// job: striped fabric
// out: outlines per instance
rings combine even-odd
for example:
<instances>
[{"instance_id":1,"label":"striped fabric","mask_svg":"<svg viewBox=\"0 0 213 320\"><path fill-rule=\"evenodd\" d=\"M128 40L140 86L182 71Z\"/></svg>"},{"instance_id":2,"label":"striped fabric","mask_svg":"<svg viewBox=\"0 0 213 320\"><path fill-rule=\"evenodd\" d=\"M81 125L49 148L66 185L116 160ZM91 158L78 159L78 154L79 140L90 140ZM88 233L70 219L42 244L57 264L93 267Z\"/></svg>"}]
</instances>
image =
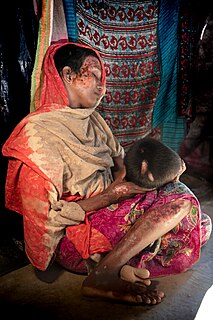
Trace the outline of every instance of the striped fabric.
<instances>
[{"instance_id":1,"label":"striped fabric","mask_svg":"<svg viewBox=\"0 0 213 320\"><path fill-rule=\"evenodd\" d=\"M161 141L174 150L174 151L179 152L180 148L180 144L181 145L186 134L187 129L186 124L185 118L178 117L174 116L174 117L169 120L170 121L164 122L161 126Z\"/></svg>"},{"instance_id":2,"label":"striped fabric","mask_svg":"<svg viewBox=\"0 0 213 320\"><path fill-rule=\"evenodd\" d=\"M161 72L161 83L153 113L153 128L160 126L161 128L161 140L177 152L186 134L186 125L184 117L179 117L178 94L178 75L179 47L180 47L178 34L179 32L179 0L169 1L171 0L164 0L160 2L158 25L158 39L160 56Z\"/></svg>"},{"instance_id":3,"label":"striped fabric","mask_svg":"<svg viewBox=\"0 0 213 320\"><path fill-rule=\"evenodd\" d=\"M156 127L168 120L173 118L174 114L176 114L177 106L177 73L178 51L178 39L177 35L178 31L178 0L171 1L169 0L165 0L161 2L159 13L158 26L158 39L160 55L161 75L161 83L156 102L153 115L153 127Z\"/></svg>"},{"instance_id":4,"label":"striped fabric","mask_svg":"<svg viewBox=\"0 0 213 320\"><path fill-rule=\"evenodd\" d=\"M67 28L69 40L73 42L77 42L78 36L77 26L76 23L76 1L74 0L63 0L66 19Z\"/></svg>"},{"instance_id":5,"label":"striped fabric","mask_svg":"<svg viewBox=\"0 0 213 320\"><path fill-rule=\"evenodd\" d=\"M63 0L56 0L58 1L50 0L42 0L42 4L41 17L39 21L39 28L37 46L35 61L32 75L31 84L31 100L30 111L33 112L38 108L40 100L40 78L42 65L44 56L50 44L57 42L64 42L68 40L68 35L67 30L64 10L63 5Z\"/></svg>"},{"instance_id":6,"label":"striped fabric","mask_svg":"<svg viewBox=\"0 0 213 320\"><path fill-rule=\"evenodd\" d=\"M39 89L40 83L40 77L42 64L44 55L45 55L46 51L50 44L51 43L52 29L53 21L52 23L53 9L53 0L42 0L42 14L39 22L39 26L37 46L35 61L31 82L31 101L30 110L31 112L35 110L38 106L39 104L40 93Z\"/></svg>"}]
</instances>

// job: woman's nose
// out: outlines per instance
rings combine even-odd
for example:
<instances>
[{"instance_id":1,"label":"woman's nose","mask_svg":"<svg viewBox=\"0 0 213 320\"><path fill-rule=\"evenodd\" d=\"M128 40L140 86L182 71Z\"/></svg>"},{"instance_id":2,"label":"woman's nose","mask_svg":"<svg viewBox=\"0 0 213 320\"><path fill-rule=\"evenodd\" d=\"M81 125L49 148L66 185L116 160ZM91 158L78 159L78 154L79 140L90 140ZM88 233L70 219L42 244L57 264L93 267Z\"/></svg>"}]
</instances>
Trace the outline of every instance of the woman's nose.
<instances>
[{"instance_id":1,"label":"woman's nose","mask_svg":"<svg viewBox=\"0 0 213 320\"><path fill-rule=\"evenodd\" d=\"M100 82L102 81L99 81L98 85L97 83L97 88L99 92L103 95L105 95L106 91L106 86L105 85Z\"/></svg>"},{"instance_id":2,"label":"woman's nose","mask_svg":"<svg viewBox=\"0 0 213 320\"><path fill-rule=\"evenodd\" d=\"M102 80L97 80L97 89L100 91L102 91L103 87L103 85L101 81Z\"/></svg>"}]
</instances>

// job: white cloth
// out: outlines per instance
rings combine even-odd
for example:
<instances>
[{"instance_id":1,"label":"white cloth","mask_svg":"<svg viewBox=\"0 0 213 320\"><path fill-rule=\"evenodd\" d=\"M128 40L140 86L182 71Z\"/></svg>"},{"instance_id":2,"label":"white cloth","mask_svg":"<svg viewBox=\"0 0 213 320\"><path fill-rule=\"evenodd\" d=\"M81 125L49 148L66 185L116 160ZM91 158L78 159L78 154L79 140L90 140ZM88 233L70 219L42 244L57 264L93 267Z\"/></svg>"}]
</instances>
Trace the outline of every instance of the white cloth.
<instances>
[{"instance_id":1,"label":"white cloth","mask_svg":"<svg viewBox=\"0 0 213 320\"><path fill-rule=\"evenodd\" d=\"M200 306L194 319L195 320L212 320L213 318L213 284L207 291L204 296L201 302Z\"/></svg>"}]
</instances>

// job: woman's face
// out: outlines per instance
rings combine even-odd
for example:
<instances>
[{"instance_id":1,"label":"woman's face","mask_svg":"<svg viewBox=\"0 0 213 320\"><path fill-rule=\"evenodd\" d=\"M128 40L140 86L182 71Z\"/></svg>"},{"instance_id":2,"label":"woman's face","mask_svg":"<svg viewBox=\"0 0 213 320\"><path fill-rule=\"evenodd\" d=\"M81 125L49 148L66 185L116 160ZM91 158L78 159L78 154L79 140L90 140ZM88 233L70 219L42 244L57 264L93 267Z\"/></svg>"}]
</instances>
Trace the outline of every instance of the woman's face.
<instances>
[{"instance_id":1,"label":"woman's face","mask_svg":"<svg viewBox=\"0 0 213 320\"><path fill-rule=\"evenodd\" d=\"M71 72L71 78L70 82L66 82L65 85L67 89L71 108L92 108L98 105L105 94L106 90L105 86L101 83L102 74L100 61L96 57L92 56L88 56L84 61L80 70L80 73L78 74Z\"/></svg>"}]
</instances>

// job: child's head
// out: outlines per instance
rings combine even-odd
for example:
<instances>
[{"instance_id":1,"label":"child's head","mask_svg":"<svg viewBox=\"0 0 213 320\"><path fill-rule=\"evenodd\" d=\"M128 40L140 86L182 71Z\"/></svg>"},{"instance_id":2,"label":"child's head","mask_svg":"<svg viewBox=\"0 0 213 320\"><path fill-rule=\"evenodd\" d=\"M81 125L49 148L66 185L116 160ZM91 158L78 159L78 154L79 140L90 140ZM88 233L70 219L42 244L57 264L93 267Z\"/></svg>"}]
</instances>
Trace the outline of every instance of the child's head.
<instances>
[{"instance_id":1,"label":"child's head","mask_svg":"<svg viewBox=\"0 0 213 320\"><path fill-rule=\"evenodd\" d=\"M167 146L161 142L153 138L147 137L135 142L133 146L128 150L125 157L124 162L126 169L126 180L131 181L140 186L149 189L157 188L169 182L179 178L179 177L185 170L185 164L177 153Z\"/></svg>"}]
</instances>

